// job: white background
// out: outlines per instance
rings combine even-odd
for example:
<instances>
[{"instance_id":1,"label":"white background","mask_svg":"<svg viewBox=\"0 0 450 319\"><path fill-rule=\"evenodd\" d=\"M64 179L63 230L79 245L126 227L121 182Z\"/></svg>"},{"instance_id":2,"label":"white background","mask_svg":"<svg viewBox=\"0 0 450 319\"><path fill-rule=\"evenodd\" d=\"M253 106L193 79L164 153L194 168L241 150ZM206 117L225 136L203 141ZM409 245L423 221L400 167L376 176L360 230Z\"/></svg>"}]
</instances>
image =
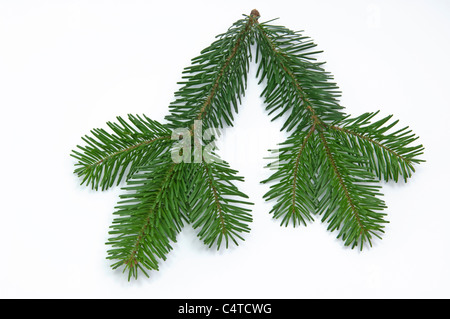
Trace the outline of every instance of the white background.
<instances>
[{"instance_id":1,"label":"white background","mask_svg":"<svg viewBox=\"0 0 450 319\"><path fill-rule=\"evenodd\" d=\"M446 1L127 1L2 1L0 5L0 71L1 145L0 168L0 297L7 298L448 298L450 281L449 135L450 2ZM93 127L105 127L105 122L130 113L147 115L163 122L184 67L221 32L254 8L261 12L261 21L279 17L278 23L310 35L324 52L320 57L343 91L342 103L352 115L380 109L382 115L393 114L417 133L426 150L423 163L409 183L383 185L389 222L382 240L375 240L373 248L362 252L345 248L319 220L305 228L284 228L268 214L271 206L261 199L268 187L258 183L270 173L264 169L266 151L285 139L279 122L270 123L259 95L262 89L256 85L254 65L251 71L247 94L233 128L227 129L220 143L222 156L247 179L240 187L254 203L252 231L239 247L221 251L206 249L190 226L186 226L159 271L129 283L121 272L111 270L106 256L108 233L120 188L98 193L79 185L79 180L72 174L74 161L68 154Z\"/></svg>"}]
</instances>

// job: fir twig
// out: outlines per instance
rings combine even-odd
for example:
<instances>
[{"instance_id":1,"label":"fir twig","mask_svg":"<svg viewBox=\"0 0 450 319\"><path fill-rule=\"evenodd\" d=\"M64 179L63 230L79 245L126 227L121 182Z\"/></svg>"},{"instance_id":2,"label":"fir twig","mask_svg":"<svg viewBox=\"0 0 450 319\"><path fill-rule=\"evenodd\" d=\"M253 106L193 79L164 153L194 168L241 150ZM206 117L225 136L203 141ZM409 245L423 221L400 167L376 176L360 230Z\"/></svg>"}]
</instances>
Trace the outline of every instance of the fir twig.
<instances>
[{"instance_id":1,"label":"fir twig","mask_svg":"<svg viewBox=\"0 0 450 319\"><path fill-rule=\"evenodd\" d=\"M414 171L413 165L424 161L418 158L423 152L423 145L410 145L418 138L407 128L388 133L398 122L387 124L391 115L371 124L372 118L378 113L367 113L355 118L345 115L338 101L340 94L336 84L332 82L333 77L322 68L323 63L315 62L315 55L321 51L312 51L316 45L307 37L281 26L275 26L262 23L256 26L257 50L261 60L258 71L261 83L265 78L267 85L263 93L269 114L277 113L274 119L284 116L285 120L282 129L292 133L278 151L279 161L277 171L262 183L275 182L264 196L267 200L276 200L272 210L275 218L282 218L281 224L287 225L291 220L294 226L312 220L311 213L322 215L322 221L328 222L330 231L339 230L338 237L343 239L345 245L362 248L366 242L370 245L373 236L379 237L383 231L385 203L380 199L380 186L375 184L381 179L398 181L400 175L406 180Z\"/></svg>"},{"instance_id":2,"label":"fir twig","mask_svg":"<svg viewBox=\"0 0 450 319\"><path fill-rule=\"evenodd\" d=\"M120 117L117 117L118 123L110 122L106 123L112 131L112 133L102 129L93 129L91 132L92 136L85 135L82 139L88 145L84 146L77 146L78 150L73 150L71 156L78 160L74 173L83 178L81 184L89 185L96 190L100 189L105 190L112 186L121 182L135 173L138 167L142 165L163 153L171 143L170 138L172 133L161 124L144 116L135 115L128 115L129 123Z\"/></svg>"},{"instance_id":3,"label":"fir twig","mask_svg":"<svg viewBox=\"0 0 450 319\"><path fill-rule=\"evenodd\" d=\"M192 59L192 64L183 71L185 81L181 82L182 86L175 94L176 99L169 107L170 113L166 118L169 127L173 128L188 127L194 139L195 121L202 121L202 133L207 129L212 129L216 131L226 125L233 125L233 111L237 113L239 104L246 88L247 76L251 58L251 47L253 30L259 16L255 10L251 15L237 21L223 34L219 35L217 40L201 52L200 56ZM221 161L208 164L203 159L201 164L192 163L191 167L185 166L186 184L191 185L191 189L187 195L189 211L187 213L194 228L199 230L198 236L206 245L211 246L216 242L218 250L224 238L227 248L229 240L238 245L237 239L244 240L240 233L249 231L248 223L252 220L247 208L242 207L238 208L235 201L238 197L248 198L248 196L240 192L233 183L242 179L226 163ZM196 145L203 145L203 141L195 140ZM251 204L246 201L239 204Z\"/></svg>"},{"instance_id":4,"label":"fir twig","mask_svg":"<svg viewBox=\"0 0 450 319\"><path fill-rule=\"evenodd\" d=\"M319 215L330 231L337 231L346 246L362 248L384 232L386 206L381 197L379 180L408 180L412 175L416 165L422 162L423 146L415 143L418 137L407 127L396 129L397 121L391 121L392 115L374 121L378 112L368 113L355 117L346 114L339 102L340 92L332 77L315 58L318 52L313 41L301 33L267 22L259 23L259 11L253 10L250 15L236 22L212 44L201 52L183 72L183 79L166 116L167 124L162 124L143 116L128 115L128 121L118 117L117 123L107 122L110 132L103 129L95 129L81 139L87 144L79 147L70 154L77 160L75 172L85 184L95 189L105 189L126 181L110 231L108 259L112 260L112 267L128 271L128 278L135 277L141 272L148 276L148 271L158 270L160 260L165 260L184 224L189 222L198 232L198 236L208 247L235 244L244 239L243 234L250 231L251 217L248 198L235 184L244 180L227 163L219 159L213 150L206 150L202 137L208 128L218 131L227 125L231 126L247 85L247 76L252 58L252 45L256 44L259 83L267 82L262 94L268 112L272 119L284 119L282 128L289 136L274 153L278 160L268 165L275 172L262 183L272 183L264 198L275 202L270 212L285 225L306 225ZM182 141L195 141L187 150L194 151L194 162L190 153L182 155L185 162L177 162L171 157L184 151L172 137L173 130L184 128L188 132ZM198 156L198 146L203 153Z\"/></svg>"},{"instance_id":5,"label":"fir twig","mask_svg":"<svg viewBox=\"0 0 450 319\"><path fill-rule=\"evenodd\" d=\"M107 243L113 247L108 252L108 259L115 260L112 265L113 269L124 266L123 272L128 270L128 278L133 277L137 278L139 269L148 276L146 270L158 270L158 260L165 260L168 253L172 248L170 242L176 242L176 235L181 229L185 218L182 214L182 197L177 201L173 199L187 192L180 174L180 167L172 162L170 156L166 155L153 160L145 167L141 167L139 173L134 174L124 189L127 193L120 195L121 199L114 214L118 216L113 221L110 233L111 237Z\"/></svg>"}]
</instances>

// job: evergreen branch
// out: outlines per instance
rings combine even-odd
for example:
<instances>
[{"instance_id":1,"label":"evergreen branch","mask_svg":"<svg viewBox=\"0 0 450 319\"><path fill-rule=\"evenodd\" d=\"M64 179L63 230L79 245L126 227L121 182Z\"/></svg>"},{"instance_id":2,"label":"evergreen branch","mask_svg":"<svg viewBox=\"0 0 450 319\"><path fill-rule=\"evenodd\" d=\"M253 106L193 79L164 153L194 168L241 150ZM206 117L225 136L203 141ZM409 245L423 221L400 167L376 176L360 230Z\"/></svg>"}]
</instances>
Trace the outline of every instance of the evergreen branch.
<instances>
[{"instance_id":1,"label":"evergreen branch","mask_svg":"<svg viewBox=\"0 0 450 319\"><path fill-rule=\"evenodd\" d=\"M318 207L318 213L323 215L322 221L329 222L328 230L332 231L339 230L338 238L342 238L346 246L361 247L367 242L371 245L372 236L380 237L386 222L384 218L385 214L381 212L386 206L380 198L380 186L373 184L377 181L372 174L364 168L365 159L354 153L351 149L347 149L332 135L325 131L320 131L319 134L322 146L319 169L314 180L319 198Z\"/></svg>"},{"instance_id":2,"label":"evergreen branch","mask_svg":"<svg viewBox=\"0 0 450 319\"><path fill-rule=\"evenodd\" d=\"M237 112L237 105L245 91L251 53L250 49L253 26L257 19L253 14L243 19L239 20L233 24L226 33L219 35L217 40L201 52L200 56L192 59L192 65L186 68L183 72L185 80L178 83L184 85L175 93L176 99L169 107L171 113L166 117L171 128L192 127L195 120L203 120L204 127L223 127L223 124L232 125L233 111Z\"/></svg>"},{"instance_id":3,"label":"evergreen branch","mask_svg":"<svg viewBox=\"0 0 450 319\"><path fill-rule=\"evenodd\" d=\"M272 188L263 196L267 200L277 200L270 212L274 215L274 218L282 218L281 224L287 226L292 219L293 226L304 224L306 227L306 222L314 220L310 213L316 208L314 202L315 198L314 187L311 181L314 172L311 163L313 159L317 142L314 135L316 129L313 125L308 132L301 131L289 137L288 140L281 144L282 148L273 153L277 153L278 161L270 164L269 167L277 166L276 172L267 179L261 182L265 183L274 181L278 182L270 187Z\"/></svg>"},{"instance_id":4,"label":"evergreen branch","mask_svg":"<svg viewBox=\"0 0 450 319\"><path fill-rule=\"evenodd\" d=\"M118 123L108 122L107 126L112 130L112 134L103 129L95 129L91 130L92 136L87 136L81 137L87 146L77 146L79 150L73 150L71 156L78 160L74 173L83 178L81 184L89 185L96 190L100 189L104 190L128 178L135 173L138 167L158 156L170 145L171 132L162 125L146 117L135 116L130 114L128 117L130 123L117 116Z\"/></svg>"},{"instance_id":5,"label":"evergreen branch","mask_svg":"<svg viewBox=\"0 0 450 319\"><path fill-rule=\"evenodd\" d=\"M329 82L334 78L321 67L323 63L317 63L313 57L319 51L311 51L316 45L308 38L298 33L281 26L275 26L262 23L256 25L257 61L259 56L260 64L258 70L258 76L260 73L260 83L266 78L267 85L262 94L265 98L266 108L270 114L277 112L274 120L290 112L282 128L288 131L294 130L304 130L310 125L316 125L322 122L333 122L343 118L342 108L337 101L341 94L335 83Z\"/></svg>"},{"instance_id":6,"label":"evergreen branch","mask_svg":"<svg viewBox=\"0 0 450 319\"><path fill-rule=\"evenodd\" d=\"M379 186L372 185L381 178L398 180L400 175L407 179L414 171L413 165L422 162L417 157L422 154L423 149L422 145L410 146L416 139L415 135L405 128L392 133L386 132L398 122L386 124L390 117L386 118L374 123L370 122L374 114L370 113L353 119L344 114L338 100L340 93L336 84L331 82L332 76L322 68L323 63L316 63L314 56L319 51L312 51L316 46L309 38L283 27L261 23L256 25L255 34L257 49L256 60L260 62L257 74L260 78L260 83L265 80L267 84L262 94L264 98L269 115L274 114L273 120L285 116L284 124L281 130L294 131L278 152L279 160L275 173L268 179L262 182L276 182L264 196L266 200L277 199L271 211L276 218L282 217L282 225L288 225L292 220L293 226L312 220L311 213L316 212L323 216L322 221L328 221L330 231L340 230L338 236L342 238L346 245L363 247L366 242L370 244L373 236L378 237L383 232L384 214L380 212L385 208L384 202L379 199Z\"/></svg>"},{"instance_id":7,"label":"evergreen branch","mask_svg":"<svg viewBox=\"0 0 450 319\"><path fill-rule=\"evenodd\" d=\"M220 69L214 82L211 90L198 115L197 120L202 119L205 115L208 108L210 107L219 87L220 82L224 76L225 72L233 59L236 55L239 49L240 49L241 41L245 40L244 35L248 34L248 31L251 25L251 19L249 19L245 26L244 30L240 31L239 35L237 36L236 41L230 55L224 61L223 65Z\"/></svg>"},{"instance_id":8,"label":"evergreen branch","mask_svg":"<svg viewBox=\"0 0 450 319\"><path fill-rule=\"evenodd\" d=\"M181 148L172 149L171 130L187 127L196 146L204 146L197 133L195 121L201 121L201 134L207 129L219 129L233 124L233 114L237 112L247 85L247 75L252 57L251 44L256 43L257 78L267 83L262 93L269 113L274 119L286 117L282 129L292 133L275 153L278 160L268 165L276 171L262 183L276 182L264 196L266 200L276 200L270 213L281 220L281 225L306 225L317 213L328 226L328 230L337 231L346 246L362 247L384 232L385 203L381 199L380 186L375 184L381 179L398 181L401 175L405 181L414 173L414 165L422 163L423 145L413 145L417 138L408 127L391 131L399 121L389 122L391 115L375 122L371 121L377 113L367 113L354 118L345 115L338 101L340 93L331 76L313 56L320 51L312 51L316 46L311 39L284 27L258 22L259 13L254 9L250 15L236 22L213 43L192 60L192 65L184 69L181 87L175 94L175 101L169 105L170 113L166 118L168 124L164 125L144 117L129 115L127 122L118 116L118 123L106 123L113 133L100 129L91 130L91 135L82 138L87 145L79 147L70 155L77 159L75 173L94 189L106 189L126 179L125 194L121 195L110 232L108 259L113 260L112 268L124 268L129 278L158 269L159 260L165 260L185 222L191 222L199 237L207 246L237 244L250 229L249 224L252 220L247 195L238 190L235 183L244 180L226 163L221 161L212 153L204 152L199 163L174 163L170 155L180 154Z\"/></svg>"},{"instance_id":9,"label":"evergreen branch","mask_svg":"<svg viewBox=\"0 0 450 319\"><path fill-rule=\"evenodd\" d=\"M112 236L107 243L113 247L108 253L108 259L116 261L111 265L113 269L124 267L124 272L128 270L128 278L137 277L140 269L147 276L146 270L158 270L158 260L165 260L167 255L172 248L170 243L176 241L176 236L180 231L186 218L182 213L183 209L181 196L186 193L186 186L183 182L181 164L176 164L171 161L170 156L166 155L155 159L145 167L141 168L139 173L134 174L123 189L128 192L120 196L121 200L118 204L110 234Z\"/></svg>"},{"instance_id":10,"label":"evergreen branch","mask_svg":"<svg viewBox=\"0 0 450 319\"><path fill-rule=\"evenodd\" d=\"M253 220L249 212L252 211L246 207L253 204L245 200L249 197L238 190L234 183L238 181L243 181L242 177L236 175L237 171L231 169L227 163L216 159L210 163L204 160L200 163L196 163L190 164L191 174L191 182L192 191L189 196L189 201L190 213L189 217L194 229L200 229L198 235L203 242L210 247L216 243L218 250L224 241L227 249L230 241L238 246L238 240L244 240L240 233L251 231L247 224Z\"/></svg>"},{"instance_id":11,"label":"evergreen branch","mask_svg":"<svg viewBox=\"0 0 450 319\"><path fill-rule=\"evenodd\" d=\"M233 111L238 112L237 108L245 91L251 54L250 47L252 40L253 27L259 16L255 11L249 16L236 22L227 32L218 36L218 40L202 51L200 55L192 60L192 64L183 71L185 81L178 83L183 85L175 95L177 99L169 106L170 113L166 118L171 128L188 127L193 135L195 120L202 120L202 129L222 128L224 124L233 125ZM219 249L224 239L227 247L230 240L237 244L237 239L242 239L240 233L249 231L247 223L252 220L247 208L232 204L250 204L244 201L234 202L238 197L248 198L245 194L241 193L232 182L242 179L235 176L236 172L230 169L227 164L219 163L206 163L203 158L201 163L194 163L184 167L187 184L192 186L187 195L188 201L186 205L189 209L189 216L194 228L200 228L198 236L205 244L212 246L215 242ZM229 185L222 182L221 178L229 178ZM198 198L204 192L208 200ZM195 141L200 145L203 141ZM207 202L210 206L202 206Z\"/></svg>"},{"instance_id":12,"label":"evergreen branch","mask_svg":"<svg viewBox=\"0 0 450 319\"><path fill-rule=\"evenodd\" d=\"M379 112L367 113L355 118L349 118L343 121L340 126L334 125L330 125L330 129L336 132L343 143L348 147L358 151L360 155L368 159L367 166L378 178L387 181L393 179L396 183L401 175L406 182L415 170L414 165L424 161L418 158L422 154L424 149L423 145L410 145L418 139L407 126L393 132L392 130L398 121L388 122L392 117L392 115L383 118L373 123L371 121Z\"/></svg>"}]
</instances>

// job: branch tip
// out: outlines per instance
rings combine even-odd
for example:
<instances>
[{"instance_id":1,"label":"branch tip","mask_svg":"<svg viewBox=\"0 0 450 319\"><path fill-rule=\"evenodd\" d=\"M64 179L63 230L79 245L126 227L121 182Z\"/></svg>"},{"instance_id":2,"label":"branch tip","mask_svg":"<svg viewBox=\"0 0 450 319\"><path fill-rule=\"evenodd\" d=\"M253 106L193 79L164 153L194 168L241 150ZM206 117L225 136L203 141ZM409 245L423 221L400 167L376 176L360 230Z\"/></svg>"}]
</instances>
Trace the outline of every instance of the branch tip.
<instances>
[{"instance_id":1,"label":"branch tip","mask_svg":"<svg viewBox=\"0 0 450 319\"><path fill-rule=\"evenodd\" d=\"M255 17L257 20L260 16L260 14L258 10L257 9L253 9L250 14L250 16Z\"/></svg>"}]
</instances>

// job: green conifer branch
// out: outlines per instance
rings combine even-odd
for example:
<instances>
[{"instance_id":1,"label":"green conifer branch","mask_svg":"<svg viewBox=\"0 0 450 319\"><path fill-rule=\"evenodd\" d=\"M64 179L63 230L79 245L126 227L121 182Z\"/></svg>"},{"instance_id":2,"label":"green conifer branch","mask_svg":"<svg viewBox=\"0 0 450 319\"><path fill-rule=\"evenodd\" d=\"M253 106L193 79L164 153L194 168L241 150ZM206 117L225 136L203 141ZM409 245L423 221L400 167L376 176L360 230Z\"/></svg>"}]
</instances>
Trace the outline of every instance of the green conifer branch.
<instances>
[{"instance_id":1,"label":"green conifer branch","mask_svg":"<svg viewBox=\"0 0 450 319\"><path fill-rule=\"evenodd\" d=\"M172 248L170 242L176 242L176 235L182 230L183 222L186 218L183 214L183 198L178 197L186 193L186 188L183 182L184 178L180 177L182 166L174 163L167 154L155 159L142 168L127 182L127 186L123 188L127 193L122 194L115 212L116 217L109 233L111 236L107 243L113 247L108 252L108 258L114 261L112 269L123 267L123 272L128 271L128 278L137 277L140 269L147 276L146 270L158 270L159 260L165 260L167 255Z\"/></svg>"},{"instance_id":2,"label":"green conifer branch","mask_svg":"<svg viewBox=\"0 0 450 319\"><path fill-rule=\"evenodd\" d=\"M134 115L129 114L128 117L129 123L120 117L117 117L118 123L111 122L107 122L107 126L112 130L112 133L102 129L95 129L91 130L92 137L87 135L81 138L88 145L84 146L77 146L78 150L73 150L71 156L78 160L74 173L83 178L81 184L89 185L96 190L100 189L105 190L112 186L121 182L135 173L138 167L142 165L163 153L171 143L171 132L161 124L144 116Z\"/></svg>"},{"instance_id":3,"label":"green conifer branch","mask_svg":"<svg viewBox=\"0 0 450 319\"><path fill-rule=\"evenodd\" d=\"M264 196L265 200L277 200L270 212L276 218L282 218L281 225L287 226L292 222L294 227L301 224L306 225L308 221L313 221L312 212L315 212L315 190L311 180L315 169L311 166L317 142L315 134L316 128L314 124L309 131L300 131L288 138L285 142L280 144L280 149L275 151L277 162L272 163L267 167L271 168L276 167L275 171L270 177L263 181L263 183L275 182Z\"/></svg>"},{"instance_id":4,"label":"green conifer branch","mask_svg":"<svg viewBox=\"0 0 450 319\"><path fill-rule=\"evenodd\" d=\"M219 129L227 125L233 126L234 114L238 112L238 107L247 85L247 78L251 57L251 48L253 29L259 15L253 13L243 19L237 21L223 34L219 35L217 40L201 52L200 56L192 59L192 65L186 68L183 72L184 81L178 83L183 85L175 94L176 99L169 107L170 113L166 118L169 127L173 128L188 127L194 139L195 121L202 120L202 132L206 129ZM186 179L185 183L192 186L187 196L188 200L187 205L188 209L187 214L194 228L198 230L198 236L206 245L211 246L216 243L218 250L224 240L227 247L230 241L236 244L238 239L244 240L240 233L249 231L248 223L252 220L247 208L242 207L238 208L232 203L240 197L249 198L235 187L233 182L241 180L236 171L231 170L226 162L207 164L203 158L200 164L193 163L189 166L184 167ZM193 141L199 145L205 146L203 141ZM222 184L224 179L228 181L229 185ZM251 203L243 201L239 203L247 205Z\"/></svg>"},{"instance_id":5,"label":"green conifer branch","mask_svg":"<svg viewBox=\"0 0 450 319\"><path fill-rule=\"evenodd\" d=\"M248 233L250 230L248 223L252 222L252 217L248 205L254 205L247 201L248 196L237 189L235 183L243 181L243 177L238 176L236 171L230 168L229 164L217 158L215 154L211 154L215 159L209 163L204 160L200 163L195 163L190 166L190 183L192 186L192 192L188 198L190 210L189 217L194 229L200 229L198 236L204 243L210 247L215 244L218 250L224 241L227 249L230 241L237 245L239 240L245 240L240 233Z\"/></svg>"},{"instance_id":6,"label":"green conifer branch","mask_svg":"<svg viewBox=\"0 0 450 319\"><path fill-rule=\"evenodd\" d=\"M176 236L182 225L179 221L183 219L193 223L193 227L199 230L198 237L211 247L215 242L218 249L224 240L227 247L230 240L236 244L238 239L244 240L240 233L249 231L247 223L251 222L251 216L243 205L251 204L238 198L249 198L237 189L232 182L242 180L225 164L207 164L203 160L198 171L198 165L194 163L167 164L158 168L167 174L161 184L170 186L159 186L160 193L156 197L147 195L148 185L144 178L155 179L156 170L144 174L140 173L149 169L156 164L150 162L149 166L140 168L137 174L138 182L130 180L125 190L135 190L131 202L127 201L116 213L123 217L118 218L111 234L116 236L110 239L109 244L119 247L109 251L108 259L117 260L111 267L115 268L124 266L124 271L128 269L129 277L137 277L139 268L147 276L146 270L158 269L157 258L164 259L171 247L169 243L176 240ZM232 104L236 112L238 102L245 89L250 56L250 33L256 17L252 15L237 22L224 34L208 48L202 51L200 56L192 60L193 65L185 69L183 85L175 94L176 99L169 107L171 113L165 118L168 122L165 126L169 129L187 127L194 137L195 120L202 120L204 128L215 127L222 127L223 123L232 124ZM180 184L191 186L166 197L162 196ZM166 202L176 202L171 211L167 209L161 211L161 203L162 199ZM211 205L204 211L197 209L207 202L203 198L206 193ZM136 222L132 237L126 234L131 231L128 224L130 218ZM143 236L142 232L147 230L159 237ZM177 175L169 173L175 168ZM209 192L205 189L205 185L209 185ZM163 232L157 227L165 227ZM138 201L141 197L147 201ZM173 226L170 221L177 221Z\"/></svg>"},{"instance_id":7,"label":"green conifer branch","mask_svg":"<svg viewBox=\"0 0 450 319\"><path fill-rule=\"evenodd\" d=\"M330 124L329 128L335 132L340 140L348 147L358 151L360 155L368 159L367 168L375 174L379 179L399 181L399 177L403 177L405 182L411 177L415 170L414 165L423 162L419 157L423 152L424 148L422 144L412 145L418 138L407 126L394 131L394 127L398 124L398 120L390 122L392 115L387 116L375 122L370 121L380 112L374 112L364 114L355 118L348 118L340 123L340 126Z\"/></svg>"},{"instance_id":8,"label":"green conifer branch","mask_svg":"<svg viewBox=\"0 0 450 319\"><path fill-rule=\"evenodd\" d=\"M223 34L217 36L218 40L202 51L200 55L192 60L192 64L183 71L183 81L179 82L182 86L175 94L176 99L169 106L170 115L165 116L169 127L173 129L187 127L192 129L195 120L203 120L203 126L210 128L222 128L224 124L233 125L233 111L237 112L241 97L246 89L247 74L251 57L251 49L253 27L259 17L251 15L237 21Z\"/></svg>"},{"instance_id":9,"label":"green conifer branch","mask_svg":"<svg viewBox=\"0 0 450 319\"><path fill-rule=\"evenodd\" d=\"M260 60L258 72L261 82L265 80L267 85L263 93L269 114L277 113L273 119L285 117L282 130L292 131L286 142L280 145L280 150L276 151L280 160L269 165L278 169L262 183L274 182L271 188L263 197L267 200L276 200L272 210L274 218L282 218L281 224L303 224L312 219L311 214L323 215L322 221L328 222L330 232L339 230L338 238L342 238L345 244L352 247L370 245L373 236L380 237L385 223L383 210L386 206L380 198L379 186L373 184L381 179L397 181L400 175L406 180L414 171L413 165L423 161L417 157L423 153L423 145L411 145L417 138L411 131L404 128L392 133L387 133L397 122L386 124L390 116L373 123L369 122L377 113L368 113L356 118L345 115L338 101L340 94L332 76L322 68L323 63L315 62L314 55L320 52L312 50L316 45L307 37L281 26L275 26L261 23L256 26L256 39L258 56ZM301 189L296 188L300 183Z\"/></svg>"},{"instance_id":10,"label":"green conifer branch","mask_svg":"<svg viewBox=\"0 0 450 319\"><path fill-rule=\"evenodd\" d=\"M365 158L361 157L350 149L346 149L326 131L320 131L319 134L322 145L319 168L315 179L318 195L318 213L323 215L322 221L329 222L328 230L332 231L339 230L338 238L342 238L345 244L353 248L359 245L362 250L365 242L371 243L372 235L381 238L379 234L383 232L385 220L383 211L386 207L385 203L380 199L380 186L375 184L377 181L373 175L364 168Z\"/></svg>"},{"instance_id":11,"label":"green conifer branch","mask_svg":"<svg viewBox=\"0 0 450 319\"><path fill-rule=\"evenodd\" d=\"M381 199L379 180L406 180L411 177L416 165L422 162L423 146L415 144L417 137L408 127L395 130L398 121L390 122L392 115L373 122L378 112L352 117L345 114L339 102L340 92L332 77L315 58L315 45L311 39L284 27L258 21L259 13L254 9L251 14L236 22L212 44L200 53L184 71L180 89L176 92L164 125L145 117L129 115L127 121L118 117L118 123L106 123L112 132L101 129L93 129L90 136L82 137L87 146L79 146L70 154L77 159L75 172L87 186L103 190L126 180L125 193L121 195L110 232L108 259L113 261L112 267L128 271L128 278L137 277L140 270L148 277L148 271L157 270L160 260L165 260L185 222L191 223L198 232L198 236L206 245L219 247L243 240L243 233L249 232L252 219L247 195L238 190L236 183L244 180L211 150L204 152L199 163L195 154L193 163L175 162L171 155L181 152L172 136L173 129L185 128L189 133L183 139L194 139L193 151L199 146L204 149L203 133L208 129L218 130L227 125L231 126L247 84L247 75L252 57L252 45L256 44L257 77L266 84L262 93L267 111L272 118L284 120L282 129L290 134L274 153L277 160L267 166L275 171L262 183L273 183L264 198L269 201L275 201L270 213L284 225L306 225L317 215L328 224L328 230L337 231L346 246L363 248L366 243L371 245L373 237L380 238L384 230L386 205ZM199 139L195 121L202 121Z\"/></svg>"},{"instance_id":12,"label":"green conifer branch","mask_svg":"<svg viewBox=\"0 0 450 319\"><path fill-rule=\"evenodd\" d=\"M276 26L265 23L258 23L255 29L257 51L260 62L257 74L260 78L260 84L265 79L267 84L262 94L265 99L266 109L270 114L277 113L273 120L286 115L282 130L308 130L310 125L314 125L323 122L337 121L343 118L342 107L339 103L340 92L335 83L330 81L334 78L322 68L322 63L314 62L314 55L321 51L311 51L316 45L307 37L281 26Z\"/></svg>"}]
</instances>

